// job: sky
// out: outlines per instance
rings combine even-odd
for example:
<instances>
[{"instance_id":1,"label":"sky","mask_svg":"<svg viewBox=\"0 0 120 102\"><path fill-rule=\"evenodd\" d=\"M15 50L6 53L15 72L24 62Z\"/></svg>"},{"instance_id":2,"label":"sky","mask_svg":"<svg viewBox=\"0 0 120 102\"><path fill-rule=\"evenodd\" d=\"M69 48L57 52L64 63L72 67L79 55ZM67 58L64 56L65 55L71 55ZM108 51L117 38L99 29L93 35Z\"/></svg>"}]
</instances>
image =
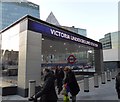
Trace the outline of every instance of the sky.
<instances>
[{"instance_id":1,"label":"sky","mask_svg":"<svg viewBox=\"0 0 120 102\"><path fill-rule=\"evenodd\" d=\"M67 26L71 27L74 26L77 28L82 28L87 30L87 37L88 37L94 40L99 41L99 39L104 37L104 35L110 32L113 32L118 31L118 1L120 0L27 0L40 5L40 19L45 21L49 14L50 14L51 10L59 22L61 26Z\"/></svg>"}]
</instances>

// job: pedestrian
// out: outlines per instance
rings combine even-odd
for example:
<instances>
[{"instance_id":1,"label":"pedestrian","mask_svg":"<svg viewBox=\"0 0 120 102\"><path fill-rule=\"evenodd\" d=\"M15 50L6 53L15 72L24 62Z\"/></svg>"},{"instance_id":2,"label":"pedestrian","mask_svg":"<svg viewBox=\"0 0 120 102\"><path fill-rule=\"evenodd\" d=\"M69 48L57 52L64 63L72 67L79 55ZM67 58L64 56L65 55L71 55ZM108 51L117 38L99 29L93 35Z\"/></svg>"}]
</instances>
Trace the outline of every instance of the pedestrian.
<instances>
[{"instance_id":1,"label":"pedestrian","mask_svg":"<svg viewBox=\"0 0 120 102\"><path fill-rule=\"evenodd\" d=\"M46 69L48 68L44 69L43 74L44 72L45 78L44 79L44 83L41 90L33 96L31 97L36 100L36 99L40 97L40 102L57 102L58 97L57 96L55 89L55 78L54 74L49 70L51 69Z\"/></svg>"},{"instance_id":2,"label":"pedestrian","mask_svg":"<svg viewBox=\"0 0 120 102\"><path fill-rule=\"evenodd\" d=\"M56 80L58 78L58 74L59 68L57 65L55 68L55 74Z\"/></svg>"},{"instance_id":3,"label":"pedestrian","mask_svg":"<svg viewBox=\"0 0 120 102\"><path fill-rule=\"evenodd\" d=\"M116 77L116 90L118 95L118 99L120 99L120 72L119 72Z\"/></svg>"},{"instance_id":4,"label":"pedestrian","mask_svg":"<svg viewBox=\"0 0 120 102\"><path fill-rule=\"evenodd\" d=\"M64 71L66 72L66 77L64 83L65 84L67 84L69 88L70 93L72 96L72 102L76 102L76 95L79 93L80 89L76 79L75 76L74 72L71 71L73 70L69 69L71 68L65 67Z\"/></svg>"},{"instance_id":5,"label":"pedestrian","mask_svg":"<svg viewBox=\"0 0 120 102\"><path fill-rule=\"evenodd\" d=\"M57 78L57 83L58 87L57 85L58 89L58 93L59 95L62 90L64 88L62 87L63 85L64 73L63 69L61 68L58 69Z\"/></svg>"}]
</instances>

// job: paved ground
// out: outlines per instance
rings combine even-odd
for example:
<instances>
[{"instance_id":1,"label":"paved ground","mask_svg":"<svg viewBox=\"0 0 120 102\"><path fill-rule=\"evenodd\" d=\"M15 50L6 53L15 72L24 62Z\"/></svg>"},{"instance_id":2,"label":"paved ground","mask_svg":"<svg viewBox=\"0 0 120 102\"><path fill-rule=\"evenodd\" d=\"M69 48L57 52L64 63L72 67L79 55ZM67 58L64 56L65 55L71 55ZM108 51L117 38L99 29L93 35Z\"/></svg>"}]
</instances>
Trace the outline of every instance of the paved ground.
<instances>
[{"instance_id":1,"label":"paved ground","mask_svg":"<svg viewBox=\"0 0 120 102\"><path fill-rule=\"evenodd\" d=\"M115 88L115 79L110 81L111 82L106 82L106 84L101 84L100 77L99 80L99 88L94 88L94 79L92 78L90 78L89 83L89 92L84 92L84 85L83 81L78 82L80 86L81 90L77 96L77 98L78 102L80 101L81 102L108 102L106 101L111 102L118 102L117 94ZM59 97L62 98L62 96Z\"/></svg>"},{"instance_id":2,"label":"paved ground","mask_svg":"<svg viewBox=\"0 0 120 102\"><path fill-rule=\"evenodd\" d=\"M115 88L115 80L111 80L110 82L106 82L106 84L101 84L100 80L99 83L99 88L94 88L94 82L92 77L90 80L90 84L89 87L90 85L89 91L91 92L84 92L84 90L81 90L78 95L77 98L77 100L119 100L117 98L117 94ZM80 83L81 88L83 89L83 83Z\"/></svg>"},{"instance_id":3,"label":"paved ground","mask_svg":"<svg viewBox=\"0 0 120 102\"><path fill-rule=\"evenodd\" d=\"M77 101L80 102L118 102L117 95L115 88L115 78L113 81L113 79L109 82L106 81L106 84L101 84L101 81L99 77L99 88L94 88L94 80L95 79L91 78L89 80L89 92L84 92L84 85L83 81L78 81L81 90L77 96ZM2 97L2 100L5 100L1 102L28 102L24 100L27 100L27 98L24 98L20 96L16 95L14 95L10 96ZM59 101L58 102L63 99L63 96L61 95L57 96L59 97Z\"/></svg>"}]
</instances>

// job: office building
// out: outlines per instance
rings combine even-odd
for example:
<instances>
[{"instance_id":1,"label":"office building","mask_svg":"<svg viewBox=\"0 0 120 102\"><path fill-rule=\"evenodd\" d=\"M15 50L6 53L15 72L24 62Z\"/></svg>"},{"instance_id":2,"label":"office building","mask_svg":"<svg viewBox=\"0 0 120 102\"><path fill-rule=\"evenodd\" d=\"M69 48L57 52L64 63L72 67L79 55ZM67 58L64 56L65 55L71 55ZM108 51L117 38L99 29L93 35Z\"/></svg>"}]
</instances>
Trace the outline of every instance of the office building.
<instances>
[{"instance_id":1,"label":"office building","mask_svg":"<svg viewBox=\"0 0 120 102\"><path fill-rule=\"evenodd\" d=\"M116 68L120 68L120 39L119 41L120 37L120 31L116 31L118 32L113 32L106 34L105 34L104 38L103 38L99 40L102 44L103 50L103 55L104 65L105 69L109 69L108 68L112 69Z\"/></svg>"},{"instance_id":2,"label":"office building","mask_svg":"<svg viewBox=\"0 0 120 102\"><path fill-rule=\"evenodd\" d=\"M0 30L3 29L8 26L22 17L26 15L30 15L37 18L40 18L39 10L39 6L38 5L27 1L19 0L12 2L13 1L9 2L6 2L3 0L0 2L0 15L1 13L0 20Z\"/></svg>"},{"instance_id":3,"label":"office building","mask_svg":"<svg viewBox=\"0 0 120 102\"><path fill-rule=\"evenodd\" d=\"M52 11L47 18L46 21L47 22L53 24L57 26L60 26L60 24L54 15Z\"/></svg>"},{"instance_id":4,"label":"office building","mask_svg":"<svg viewBox=\"0 0 120 102\"><path fill-rule=\"evenodd\" d=\"M86 37L87 35L87 30L85 29L79 28L75 28L75 26L70 27L64 26L61 27L64 28L75 33Z\"/></svg>"}]
</instances>

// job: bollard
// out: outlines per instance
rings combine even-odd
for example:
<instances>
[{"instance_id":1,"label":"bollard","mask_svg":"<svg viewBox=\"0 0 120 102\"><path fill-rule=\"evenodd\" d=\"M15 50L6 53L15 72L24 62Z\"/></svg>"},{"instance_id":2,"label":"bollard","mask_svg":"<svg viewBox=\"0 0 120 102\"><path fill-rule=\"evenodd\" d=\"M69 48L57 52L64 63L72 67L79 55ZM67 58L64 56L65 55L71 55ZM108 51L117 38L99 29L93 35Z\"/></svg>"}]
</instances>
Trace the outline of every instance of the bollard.
<instances>
[{"instance_id":1,"label":"bollard","mask_svg":"<svg viewBox=\"0 0 120 102\"><path fill-rule=\"evenodd\" d=\"M104 84L105 84L105 72L102 72L101 77L101 83Z\"/></svg>"},{"instance_id":2,"label":"bollard","mask_svg":"<svg viewBox=\"0 0 120 102\"><path fill-rule=\"evenodd\" d=\"M99 87L98 74L96 72L94 75L94 87L97 88Z\"/></svg>"},{"instance_id":3,"label":"bollard","mask_svg":"<svg viewBox=\"0 0 120 102\"><path fill-rule=\"evenodd\" d=\"M113 68L111 74L112 79L115 79L115 70Z\"/></svg>"},{"instance_id":4,"label":"bollard","mask_svg":"<svg viewBox=\"0 0 120 102\"><path fill-rule=\"evenodd\" d=\"M35 90L36 82L35 80L29 80L29 97L33 96L35 94Z\"/></svg>"},{"instance_id":5,"label":"bollard","mask_svg":"<svg viewBox=\"0 0 120 102\"><path fill-rule=\"evenodd\" d=\"M89 92L89 77L90 76L86 75L84 77L84 92Z\"/></svg>"},{"instance_id":6,"label":"bollard","mask_svg":"<svg viewBox=\"0 0 120 102\"><path fill-rule=\"evenodd\" d=\"M107 81L111 81L111 74L110 70L107 70Z\"/></svg>"}]
</instances>

